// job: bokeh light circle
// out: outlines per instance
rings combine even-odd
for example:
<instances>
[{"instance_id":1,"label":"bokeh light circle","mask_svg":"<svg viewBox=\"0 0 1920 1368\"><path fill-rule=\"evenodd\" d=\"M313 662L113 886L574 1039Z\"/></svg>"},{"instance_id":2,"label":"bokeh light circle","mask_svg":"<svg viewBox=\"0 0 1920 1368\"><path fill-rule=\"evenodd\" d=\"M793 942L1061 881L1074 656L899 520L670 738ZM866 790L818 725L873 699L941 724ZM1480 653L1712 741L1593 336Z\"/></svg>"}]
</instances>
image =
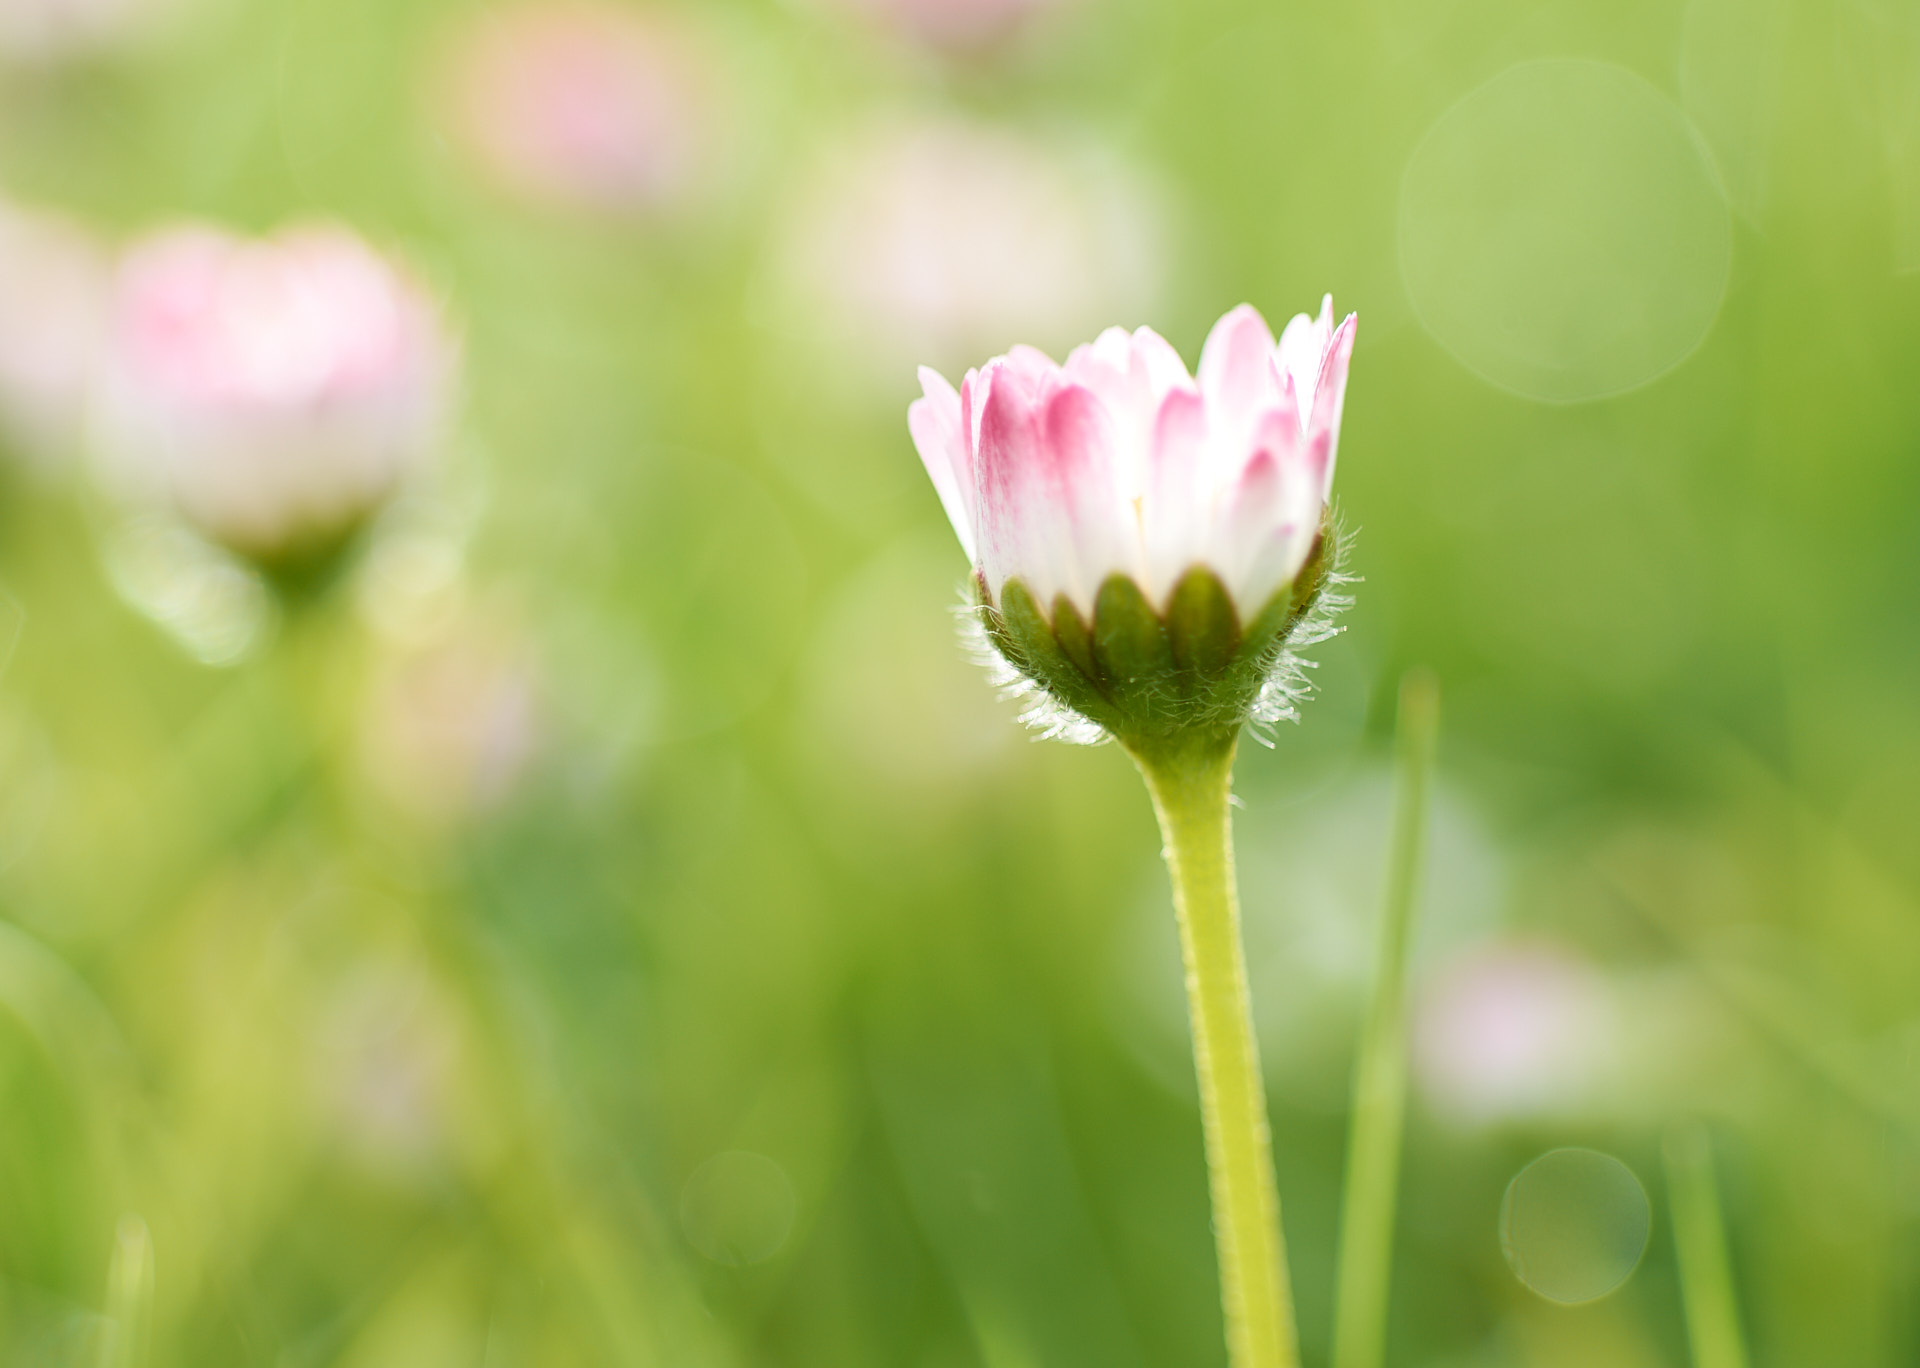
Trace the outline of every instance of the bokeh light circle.
<instances>
[{"instance_id":1,"label":"bokeh light circle","mask_svg":"<svg viewBox=\"0 0 1920 1368\"><path fill-rule=\"evenodd\" d=\"M1632 1275L1646 1249L1651 1229L1651 1205L1642 1183L1626 1165L1610 1155L1581 1147L1548 1151L1522 1169L1509 1184L1501 1206L1500 1227L1503 1253L1516 1277L1533 1292L1550 1301L1571 1305L1593 1301L1614 1292Z\"/></svg>"},{"instance_id":2,"label":"bokeh light circle","mask_svg":"<svg viewBox=\"0 0 1920 1368\"><path fill-rule=\"evenodd\" d=\"M690 1243L705 1257L726 1266L743 1267L764 1262L778 1252L793 1228L797 1206L796 1195L784 1169L772 1159L750 1151L730 1150L712 1156L691 1173L682 1191L681 1224Z\"/></svg>"},{"instance_id":3,"label":"bokeh light circle","mask_svg":"<svg viewBox=\"0 0 1920 1368\"><path fill-rule=\"evenodd\" d=\"M1640 386L1671 370L1695 350L1714 322L1726 287L1731 255L1730 215L1717 178L1680 109L1628 70L1591 60L1551 59L1515 65L1463 98L1437 121L1415 149L1402 176L1398 247L1409 299L1428 332L1460 362L1492 384L1550 403L1591 400Z\"/></svg>"}]
</instances>

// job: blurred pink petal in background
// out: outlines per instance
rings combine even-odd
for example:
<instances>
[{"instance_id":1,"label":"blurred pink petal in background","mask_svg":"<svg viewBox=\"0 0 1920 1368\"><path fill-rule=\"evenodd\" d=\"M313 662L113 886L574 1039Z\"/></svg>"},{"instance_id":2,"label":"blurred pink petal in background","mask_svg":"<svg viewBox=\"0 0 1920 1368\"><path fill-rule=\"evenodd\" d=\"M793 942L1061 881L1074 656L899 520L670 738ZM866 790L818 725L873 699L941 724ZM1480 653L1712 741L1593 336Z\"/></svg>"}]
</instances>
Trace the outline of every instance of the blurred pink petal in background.
<instances>
[{"instance_id":1,"label":"blurred pink petal in background","mask_svg":"<svg viewBox=\"0 0 1920 1368\"><path fill-rule=\"evenodd\" d=\"M114 302L99 433L105 472L120 491L167 501L205 535L248 554L272 557L347 534L431 456L444 426L456 355L432 301L402 268L341 227L306 224L254 241L206 226L169 228L133 245L122 261Z\"/></svg>"},{"instance_id":2,"label":"blurred pink petal in background","mask_svg":"<svg viewBox=\"0 0 1920 1368\"><path fill-rule=\"evenodd\" d=\"M455 621L433 642L398 649L377 667L361 718L362 759L368 778L383 797L406 815L432 826L445 826L503 802L528 765L538 745L537 686L530 649L502 629L475 620Z\"/></svg>"},{"instance_id":3,"label":"blurred pink petal in background","mask_svg":"<svg viewBox=\"0 0 1920 1368\"><path fill-rule=\"evenodd\" d=\"M1471 952L1432 978L1418 998L1414 1022L1413 1059L1416 1075L1432 1106L1456 1123L1480 1125L1563 1114L1591 1103L1617 1061L1621 1027L1615 995L1603 971L1571 951L1546 941L1497 942Z\"/></svg>"},{"instance_id":4,"label":"blurred pink petal in background","mask_svg":"<svg viewBox=\"0 0 1920 1368\"><path fill-rule=\"evenodd\" d=\"M83 227L57 215L0 204L0 436L35 463L46 464L65 456L77 439L104 332L112 266L106 249Z\"/></svg>"},{"instance_id":5,"label":"blurred pink petal in background","mask_svg":"<svg viewBox=\"0 0 1920 1368\"><path fill-rule=\"evenodd\" d=\"M1165 273L1160 213L1145 185L1105 159L1014 133L949 118L878 121L836 147L807 187L786 228L784 276L809 333L828 332L888 372L918 362L954 370L1020 340L1045 347L1066 345L1116 319L1136 320L1151 311Z\"/></svg>"},{"instance_id":6,"label":"blurred pink petal in background","mask_svg":"<svg viewBox=\"0 0 1920 1368\"><path fill-rule=\"evenodd\" d=\"M0 0L0 60L20 64L44 64L105 52L142 38L180 6L180 0Z\"/></svg>"},{"instance_id":7,"label":"blurred pink petal in background","mask_svg":"<svg viewBox=\"0 0 1920 1368\"><path fill-rule=\"evenodd\" d=\"M666 18L591 0L533 0L487 11L456 42L446 99L457 139L486 174L509 192L551 204L617 214L643 214L677 207L697 193L707 175L712 150L711 91L703 55L689 35Z\"/></svg>"},{"instance_id":8,"label":"blurred pink petal in background","mask_svg":"<svg viewBox=\"0 0 1920 1368\"><path fill-rule=\"evenodd\" d=\"M372 959L347 973L317 1006L310 1070L316 1118L355 1162L396 1178L425 1175L444 1158L461 1064L460 1026L438 986L420 966L398 955Z\"/></svg>"}]
</instances>

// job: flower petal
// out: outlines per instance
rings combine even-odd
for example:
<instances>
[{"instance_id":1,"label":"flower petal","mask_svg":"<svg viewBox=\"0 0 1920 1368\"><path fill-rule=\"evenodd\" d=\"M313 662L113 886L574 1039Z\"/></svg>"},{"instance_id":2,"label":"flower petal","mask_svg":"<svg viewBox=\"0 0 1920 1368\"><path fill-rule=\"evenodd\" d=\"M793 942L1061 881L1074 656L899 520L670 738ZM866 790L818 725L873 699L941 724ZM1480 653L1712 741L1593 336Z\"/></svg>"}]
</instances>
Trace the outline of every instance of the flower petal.
<instances>
[{"instance_id":1,"label":"flower petal","mask_svg":"<svg viewBox=\"0 0 1920 1368\"><path fill-rule=\"evenodd\" d=\"M1151 600L1160 603L1182 573L1205 554L1209 534L1205 522L1209 490L1209 413L1200 391L1184 387L1170 392L1160 405L1155 422L1149 471L1137 513L1149 580L1144 586Z\"/></svg>"},{"instance_id":2,"label":"flower petal","mask_svg":"<svg viewBox=\"0 0 1920 1368\"><path fill-rule=\"evenodd\" d=\"M941 375L926 366L919 370L924 395L908 407L908 428L929 476L969 561L977 561L974 522L975 483L972 458L964 426L961 397Z\"/></svg>"},{"instance_id":3,"label":"flower petal","mask_svg":"<svg viewBox=\"0 0 1920 1368\"><path fill-rule=\"evenodd\" d=\"M1012 353L988 363L977 380L978 434L976 456L979 562L996 599L1006 579L1019 574L1043 605L1061 587L1062 527L1064 512L1057 504L1054 482L1047 478L1048 457L1044 427L1045 405L1055 384L1052 376L1029 357Z\"/></svg>"},{"instance_id":4,"label":"flower petal","mask_svg":"<svg viewBox=\"0 0 1920 1368\"><path fill-rule=\"evenodd\" d=\"M1357 314L1348 314L1332 338L1322 361L1307 426L1308 434L1325 438L1325 465L1322 474L1321 499L1325 498L1330 488L1337 459L1338 440L1351 357L1357 331Z\"/></svg>"},{"instance_id":5,"label":"flower petal","mask_svg":"<svg viewBox=\"0 0 1920 1368\"><path fill-rule=\"evenodd\" d=\"M1265 322L1253 306L1242 304L1221 318L1210 332L1203 348L1198 371L1199 384L1216 424L1216 432L1230 441L1248 429L1255 414L1273 401L1275 385L1271 363L1275 342Z\"/></svg>"},{"instance_id":6,"label":"flower petal","mask_svg":"<svg viewBox=\"0 0 1920 1368\"><path fill-rule=\"evenodd\" d=\"M1132 334L1132 363L1137 380L1143 380L1154 393L1157 402L1174 388L1191 388L1194 382L1177 350L1150 327L1142 326Z\"/></svg>"},{"instance_id":7,"label":"flower petal","mask_svg":"<svg viewBox=\"0 0 1920 1368\"><path fill-rule=\"evenodd\" d=\"M1311 318L1304 313L1294 316L1284 329L1277 348L1277 361L1285 376L1290 379L1302 421L1312 413L1318 381L1332 333L1332 303L1330 294L1323 297L1322 307L1317 318Z\"/></svg>"},{"instance_id":8,"label":"flower petal","mask_svg":"<svg viewBox=\"0 0 1920 1368\"><path fill-rule=\"evenodd\" d=\"M1275 406L1262 415L1256 427L1254 451L1223 504L1223 555L1231 569L1230 585L1244 615L1256 615L1276 591L1296 577L1318 531L1324 500L1325 442L1302 436L1290 408Z\"/></svg>"},{"instance_id":9,"label":"flower petal","mask_svg":"<svg viewBox=\"0 0 1920 1368\"><path fill-rule=\"evenodd\" d=\"M1263 447L1255 452L1224 499L1220 563L1229 590L1246 620L1257 615L1278 582L1284 582L1285 540L1279 534L1283 481L1281 460L1275 451Z\"/></svg>"},{"instance_id":10,"label":"flower petal","mask_svg":"<svg viewBox=\"0 0 1920 1368\"><path fill-rule=\"evenodd\" d=\"M1113 414L1131 416L1145 399L1134 373L1132 336L1118 327L1105 330L1095 342L1075 348L1062 368L1067 381L1087 388L1097 395Z\"/></svg>"},{"instance_id":11,"label":"flower petal","mask_svg":"<svg viewBox=\"0 0 1920 1368\"><path fill-rule=\"evenodd\" d=\"M1062 519L1062 547L1067 553L1060 566L1062 577L1056 589L1065 593L1090 617L1099 586L1109 572L1137 570L1136 541L1122 515L1125 503L1115 484L1115 455L1118 441L1114 420L1100 398L1089 388L1071 383L1059 389L1049 401L1045 417L1045 476Z\"/></svg>"}]
</instances>

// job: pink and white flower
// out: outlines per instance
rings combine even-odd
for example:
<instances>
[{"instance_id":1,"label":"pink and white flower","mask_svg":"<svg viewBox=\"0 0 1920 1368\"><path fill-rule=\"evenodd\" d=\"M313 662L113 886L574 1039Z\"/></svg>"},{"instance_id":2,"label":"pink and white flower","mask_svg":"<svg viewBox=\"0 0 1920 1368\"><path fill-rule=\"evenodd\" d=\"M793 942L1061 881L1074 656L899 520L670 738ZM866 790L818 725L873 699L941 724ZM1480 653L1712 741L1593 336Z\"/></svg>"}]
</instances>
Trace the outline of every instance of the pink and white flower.
<instances>
[{"instance_id":1,"label":"pink and white flower","mask_svg":"<svg viewBox=\"0 0 1920 1368\"><path fill-rule=\"evenodd\" d=\"M1419 994L1413 1028L1413 1063L1416 1077L1435 1108L1459 1124L1476 1125L1531 1118L1574 1109L1589 1101L1612 1067L1621 1036L1613 989L1600 969L1567 949L1547 941L1511 941L1487 944L1443 970Z\"/></svg>"},{"instance_id":2,"label":"pink and white flower","mask_svg":"<svg viewBox=\"0 0 1920 1368\"><path fill-rule=\"evenodd\" d=\"M665 19L596 0L525 0L486 12L463 36L454 55L449 92L456 132L480 168L506 190L532 200L612 214L655 212L684 203L710 170L714 128L708 65L690 36Z\"/></svg>"},{"instance_id":3,"label":"pink and white flower","mask_svg":"<svg viewBox=\"0 0 1920 1368\"><path fill-rule=\"evenodd\" d=\"M920 370L924 396L910 407L908 427L953 526L992 603L1016 577L1045 611L1061 594L1090 619L1101 584L1115 574L1131 579L1159 611L1183 575L1197 565L1215 573L1245 622L1300 573L1321 536L1333 475L1356 318L1351 315L1335 327L1329 296L1317 317L1295 316L1276 342L1259 313L1244 304L1220 319L1205 342L1196 378L1169 344L1150 329L1111 329L1058 364L1033 348L1019 347L967 373L958 391L931 368Z\"/></svg>"},{"instance_id":4,"label":"pink and white flower","mask_svg":"<svg viewBox=\"0 0 1920 1368\"><path fill-rule=\"evenodd\" d=\"M122 262L112 314L99 436L106 475L124 492L169 503L204 535L249 555L270 558L333 540L351 531L430 457L441 434L454 372L455 353L432 302L401 268L342 227L301 226L255 241L203 226L168 229L134 245Z\"/></svg>"}]
</instances>

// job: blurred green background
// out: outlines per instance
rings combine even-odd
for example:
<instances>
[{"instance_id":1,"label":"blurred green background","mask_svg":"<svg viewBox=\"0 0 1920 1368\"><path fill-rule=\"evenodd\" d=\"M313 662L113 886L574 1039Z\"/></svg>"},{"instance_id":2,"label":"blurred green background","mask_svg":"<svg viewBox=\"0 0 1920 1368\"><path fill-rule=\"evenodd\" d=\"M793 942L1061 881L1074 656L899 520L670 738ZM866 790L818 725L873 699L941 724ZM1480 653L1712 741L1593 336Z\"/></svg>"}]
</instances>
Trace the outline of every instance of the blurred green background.
<instances>
[{"instance_id":1,"label":"blurred green background","mask_svg":"<svg viewBox=\"0 0 1920 1368\"><path fill-rule=\"evenodd\" d=\"M481 6L449 0L186 0L170 25L116 51L0 67L0 192L124 237L186 215L260 233L300 217L339 218L416 265L464 335L463 416L434 491L414 497L328 602L288 611L166 594L89 485L81 455L0 464L0 1363L98 1363L115 1229L131 1215L152 1231L154 1365L890 1365L1003 1368L1224 1363L1205 1187L1165 879L1146 798L1122 753L1029 743L954 644L950 610L965 568L904 431L917 361L956 371L1022 339L1063 351L1108 323L1153 323L1193 362L1210 321L1245 298L1277 325L1327 291L1361 317L1337 491L1362 582L1301 721L1239 764L1241 871L1287 1228L1308 1362L1325 1360L1348 1078L1388 835L1388 731L1399 672L1430 663L1446 691L1439 794L1415 973L1415 1068L1388 1359L1456 1368L1687 1364L1660 1146L1682 1124L1712 1135L1755 1364L1897 1365L1920 1350L1920 183L1920 13L1896 0L1360 0L1344 5L1066 0L985 47L928 46L878 10L720 0L671 12L707 64L701 187L669 210L615 214L516 200L461 155L432 91L447 45ZM1527 1289L1502 1253L1502 1193L1531 1159L1563 1145L1613 1154L1639 1178L1653 1216L1640 1266L1608 1297L1564 1307ZM898 208L859 158L916 128L935 150Z\"/></svg>"}]
</instances>

